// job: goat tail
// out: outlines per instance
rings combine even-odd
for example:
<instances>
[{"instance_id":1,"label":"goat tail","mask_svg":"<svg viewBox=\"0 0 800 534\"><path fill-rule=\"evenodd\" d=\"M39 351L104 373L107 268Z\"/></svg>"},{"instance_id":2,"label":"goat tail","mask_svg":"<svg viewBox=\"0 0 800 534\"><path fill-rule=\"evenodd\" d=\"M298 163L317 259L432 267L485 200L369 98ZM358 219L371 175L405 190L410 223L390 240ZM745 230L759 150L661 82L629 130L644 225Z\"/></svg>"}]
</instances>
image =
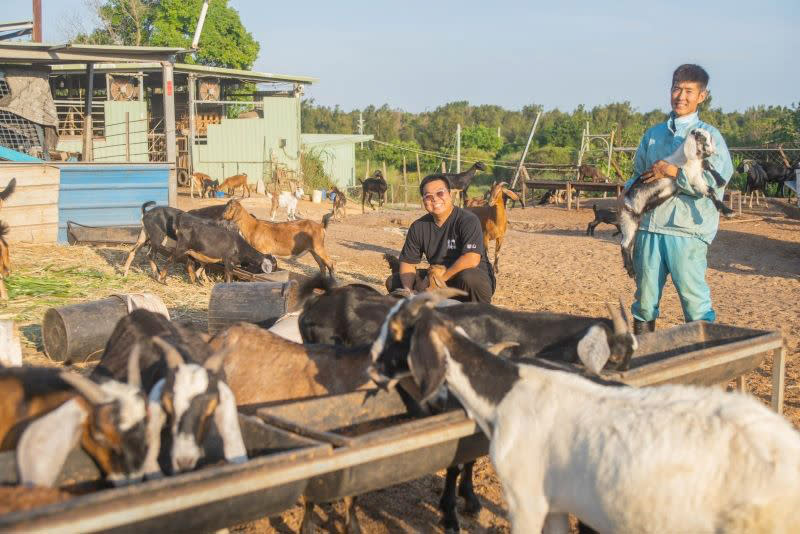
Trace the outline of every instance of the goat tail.
<instances>
[{"instance_id":1,"label":"goat tail","mask_svg":"<svg viewBox=\"0 0 800 534\"><path fill-rule=\"evenodd\" d=\"M144 202L141 208L142 212L142 216L144 216L146 212L147 208L148 208L156 204L156 201L150 201Z\"/></svg>"},{"instance_id":2,"label":"goat tail","mask_svg":"<svg viewBox=\"0 0 800 534\"><path fill-rule=\"evenodd\" d=\"M319 289L328 292L337 286L336 279L332 276L327 276L323 273L319 273L299 287L297 301L302 304L313 294L314 290Z\"/></svg>"},{"instance_id":3,"label":"goat tail","mask_svg":"<svg viewBox=\"0 0 800 534\"><path fill-rule=\"evenodd\" d=\"M0 193L0 202L4 201L8 198L14 193L16 185L16 178L12 178L9 182L5 189Z\"/></svg>"},{"instance_id":4,"label":"goat tail","mask_svg":"<svg viewBox=\"0 0 800 534\"><path fill-rule=\"evenodd\" d=\"M399 273L400 264L399 262L399 258L390 253L384 253L383 257L389 266L390 269L393 275Z\"/></svg>"},{"instance_id":5,"label":"goat tail","mask_svg":"<svg viewBox=\"0 0 800 534\"><path fill-rule=\"evenodd\" d=\"M324 229L328 229L327 228L333 215L332 211L331 213L326 213L322 218L322 225Z\"/></svg>"},{"instance_id":6,"label":"goat tail","mask_svg":"<svg viewBox=\"0 0 800 534\"><path fill-rule=\"evenodd\" d=\"M0 239L4 244L5 242L5 238L8 234L10 232L10 228L8 224L4 221L0 221Z\"/></svg>"}]
</instances>

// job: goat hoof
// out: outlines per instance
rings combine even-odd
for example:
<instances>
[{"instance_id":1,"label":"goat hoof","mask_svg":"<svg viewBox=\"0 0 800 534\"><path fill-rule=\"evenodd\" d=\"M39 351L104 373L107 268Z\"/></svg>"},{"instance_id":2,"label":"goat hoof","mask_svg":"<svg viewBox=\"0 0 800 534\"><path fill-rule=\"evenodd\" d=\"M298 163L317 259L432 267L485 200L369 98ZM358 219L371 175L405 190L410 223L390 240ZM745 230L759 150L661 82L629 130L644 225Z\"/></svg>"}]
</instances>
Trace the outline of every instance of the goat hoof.
<instances>
[{"instance_id":1,"label":"goat hoof","mask_svg":"<svg viewBox=\"0 0 800 534\"><path fill-rule=\"evenodd\" d=\"M464 496L465 502L465 506L463 512L468 515L473 516L477 515L482 509L482 505L476 495L470 496Z\"/></svg>"}]
</instances>

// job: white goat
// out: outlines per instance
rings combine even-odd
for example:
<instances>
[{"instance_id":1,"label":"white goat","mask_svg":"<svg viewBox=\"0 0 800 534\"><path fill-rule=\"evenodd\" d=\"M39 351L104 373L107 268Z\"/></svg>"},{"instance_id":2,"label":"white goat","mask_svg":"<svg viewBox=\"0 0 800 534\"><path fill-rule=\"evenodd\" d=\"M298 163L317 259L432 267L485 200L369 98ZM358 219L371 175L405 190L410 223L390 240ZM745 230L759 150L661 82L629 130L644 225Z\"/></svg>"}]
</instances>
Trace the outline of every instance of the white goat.
<instances>
[{"instance_id":1,"label":"white goat","mask_svg":"<svg viewBox=\"0 0 800 534\"><path fill-rule=\"evenodd\" d=\"M294 192L284 191L279 194L278 199L278 206L285 208L287 211L287 220L297 220L297 208L298 200L302 198L304 194L303 188L297 188ZM271 220L274 222L277 211L277 206L273 206L271 213Z\"/></svg>"},{"instance_id":2,"label":"white goat","mask_svg":"<svg viewBox=\"0 0 800 534\"><path fill-rule=\"evenodd\" d=\"M680 190L675 179L669 178L661 178L649 183L643 183L638 176L626 193L619 198L618 220L621 232L621 251L625 268L630 276L634 277L633 252L633 243L641 219L645 212L652 210L678 194ZM733 216L735 212L727 207L716 197L714 189L706 182L702 171L707 170L712 174L718 187L723 187L726 182L707 160L717 152L712 137L707 130L698 128L691 131L684 141L665 161L681 168L688 183L695 192L710 199L718 210L727 217Z\"/></svg>"},{"instance_id":3,"label":"white goat","mask_svg":"<svg viewBox=\"0 0 800 534\"><path fill-rule=\"evenodd\" d=\"M391 383L410 374L428 399L445 383L491 440L490 456L504 489L515 534L569 532L568 513L600 532L763 533L796 532L800 521L800 436L788 422L752 398L711 389L673 385L639 389L603 386L571 373L514 363L491 354L471 341L429 307L435 298L427 294L411 298L387 316L380 338L373 344L371 373L379 383ZM410 344L398 343L407 328L413 329Z\"/></svg>"}]
</instances>

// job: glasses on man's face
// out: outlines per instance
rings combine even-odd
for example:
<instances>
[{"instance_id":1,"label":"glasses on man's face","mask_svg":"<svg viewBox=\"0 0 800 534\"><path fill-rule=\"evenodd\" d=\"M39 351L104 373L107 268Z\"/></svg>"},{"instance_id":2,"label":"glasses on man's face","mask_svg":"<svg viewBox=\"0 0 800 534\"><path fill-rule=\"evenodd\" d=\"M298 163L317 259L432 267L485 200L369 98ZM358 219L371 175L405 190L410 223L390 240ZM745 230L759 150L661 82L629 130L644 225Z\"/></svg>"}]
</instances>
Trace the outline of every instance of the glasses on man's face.
<instances>
[{"instance_id":1,"label":"glasses on man's face","mask_svg":"<svg viewBox=\"0 0 800 534\"><path fill-rule=\"evenodd\" d=\"M440 189L432 193L428 193L423 196L423 201L427 203L432 202L436 198L441 200L445 199L448 194L449 193L447 189Z\"/></svg>"}]
</instances>

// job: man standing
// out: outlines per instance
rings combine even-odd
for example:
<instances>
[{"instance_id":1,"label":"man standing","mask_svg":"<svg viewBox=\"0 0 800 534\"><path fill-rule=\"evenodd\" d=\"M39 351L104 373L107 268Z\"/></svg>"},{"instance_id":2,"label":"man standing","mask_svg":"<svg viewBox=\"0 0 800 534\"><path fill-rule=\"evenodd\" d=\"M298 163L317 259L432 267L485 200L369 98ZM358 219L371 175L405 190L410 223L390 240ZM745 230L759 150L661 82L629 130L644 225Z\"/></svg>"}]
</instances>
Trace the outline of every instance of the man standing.
<instances>
[{"instance_id":1,"label":"man standing","mask_svg":"<svg viewBox=\"0 0 800 534\"><path fill-rule=\"evenodd\" d=\"M707 248L717 234L719 215L711 200L698 194L688 185L682 170L664 160L682 143L691 130L701 128L711 133L717 152L709 161L726 182L732 177L733 167L726 143L716 128L701 121L698 117L697 108L708 96L707 86L709 79L707 72L698 65L686 64L678 67L673 74L671 92L672 112L666 122L654 126L646 131L637 149L634 164L634 177L626 183L626 191L638 175L646 183L666 176L675 180L682 192L643 216L635 241L634 260L637 287L632 308L635 333L653 332L659 312L659 304L667 275L670 274L679 296L686 321L702 320L714 321L716 316L712 306L710 291L705 279L707 264ZM703 173L708 184L714 187L718 198L722 199L724 187L717 187L714 178L707 170Z\"/></svg>"},{"instance_id":2,"label":"man standing","mask_svg":"<svg viewBox=\"0 0 800 534\"><path fill-rule=\"evenodd\" d=\"M483 243L483 235L480 222L476 215L453 205L448 178L441 174L432 174L424 178L419 185L426 214L410 226L400 257L399 273L390 278L387 285L391 290L402 288L412 292L416 273L415 267L421 260L423 253L430 265L442 265L446 267L445 273L438 278L448 286L464 290L469 295L463 300L489 303L495 288L495 281Z\"/></svg>"}]
</instances>

